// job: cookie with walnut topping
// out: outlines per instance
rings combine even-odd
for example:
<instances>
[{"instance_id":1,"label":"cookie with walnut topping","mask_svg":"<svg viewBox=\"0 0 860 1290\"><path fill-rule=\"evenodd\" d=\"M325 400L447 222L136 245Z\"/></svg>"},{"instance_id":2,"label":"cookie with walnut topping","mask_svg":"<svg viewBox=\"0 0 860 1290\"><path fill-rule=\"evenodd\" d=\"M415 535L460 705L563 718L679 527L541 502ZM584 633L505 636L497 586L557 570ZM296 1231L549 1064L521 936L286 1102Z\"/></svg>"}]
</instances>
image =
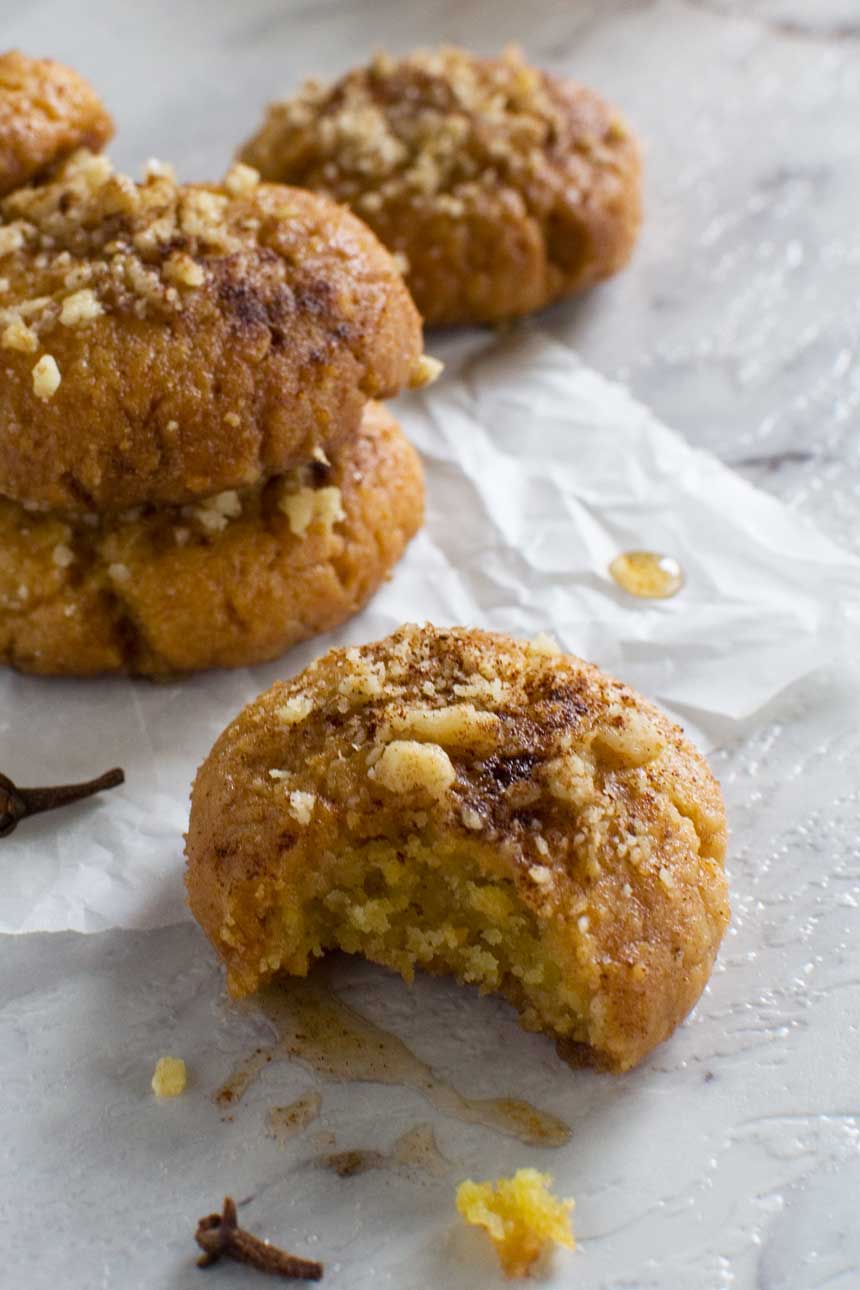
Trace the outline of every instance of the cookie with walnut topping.
<instances>
[{"instance_id":1,"label":"cookie with walnut topping","mask_svg":"<svg viewBox=\"0 0 860 1290\"><path fill-rule=\"evenodd\" d=\"M333 451L356 431L366 399L391 396L411 380L422 380L420 319L391 257L370 231L348 211L313 193L260 183L249 167L234 167L222 186L179 186L167 168L154 168L140 186L112 170L106 158L82 151L66 162L48 185L18 189L0 202L0 337L0 495L72 512L119 510L144 503L178 504L228 489L245 488L309 459L317 447Z\"/></svg>"},{"instance_id":2,"label":"cookie with walnut topping","mask_svg":"<svg viewBox=\"0 0 860 1290\"><path fill-rule=\"evenodd\" d=\"M113 122L91 85L75 71L49 59L32 59L15 49L0 55L0 196L44 175L55 164L82 147L98 152L113 135Z\"/></svg>"},{"instance_id":3,"label":"cookie with walnut topping","mask_svg":"<svg viewBox=\"0 0 860 1290\"><path fill-rule=\"evenodd\" d=\"M231 491L181 507L139 508L131 513L73 518L29 511L0 498L0 662L26 672L76 676L115 672L154 676L255 663L271 659L299 641L337 625L361 608L391 569L422 522L423 476L417 455L385 407L369 403L358 433L327 463L321 459L244 492Z\"/></svg>"},{"instance_id":4,"label":"cookie with walnut topping","mask_svg":"<svg viewBox=\"0 0 860 1290\"><path fill-rule=\"evenodd\" d=\"M668 719L632 690L542 638L530 644L476 630L407 626L380 643L328 653L295 679L276 685L243 710L217 741L195 779L187 847L187 886L191 909L225 962L232 994L246 995L280 973L304 975L316 957L336 948L365 956L410 978L417 968L447 974L510 999L526 1028L549 1033L566 1056L620 1071L635 1065L683 1020L707 981L729 915L723 862L727 826L719 787L705 761Z\"/></svg>"},{"instance_id":5,"label":"cookie with walnut topping","mask_svg":"<svg viewBox=\"0 0 860 1290\"><path fill-rule=\"evenodd\" d=\"M640 223L640 158L637 144L617 111L589 89L529 66L514 49L495 59L480 58L455 47L434 52L419 51L396 62L385 54L326 88L310 81L296 97L272 104L258 133L244 146L240 155L266 178L310 188L350 204L390 249L406 258L408 284L424 319L429 324L496 323L527 314L619 271L630 257Z\"/></svg>"}]
</instances>

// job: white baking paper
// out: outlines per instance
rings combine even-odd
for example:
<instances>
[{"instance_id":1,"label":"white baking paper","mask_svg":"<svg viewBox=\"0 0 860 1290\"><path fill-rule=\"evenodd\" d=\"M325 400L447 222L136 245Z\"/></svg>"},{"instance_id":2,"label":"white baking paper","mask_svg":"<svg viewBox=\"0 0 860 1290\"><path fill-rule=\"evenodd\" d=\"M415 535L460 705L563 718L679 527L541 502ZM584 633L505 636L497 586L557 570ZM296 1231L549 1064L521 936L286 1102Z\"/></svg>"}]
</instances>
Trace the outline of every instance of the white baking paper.
<instances>
[{"instance_id":1,"label":"white baking paper","mask_svg":"<svg viewBox=\"0 0 860 1290\"><path fill-rule=\"evenodd\" d=\"M860 619L860 564L788 509L667 429L620 388L586 368L572 351L535 330L446 344L454 361L440 383L400 403L403 424L423 455L427 471L428 525L371 606L341 630L302 646L272 665L155 685L137 680L55 681L4 674L0 680L0 769L23 785L86 778L116 764L126 768L126 786L55 816L33 818L0 843L0 932L163 926L185 918L182 847L191 778L215 737L241 706L278 677L291 675L331 645L375 639L408 619L484 626L524 636L550 630L564 646L618 674L670 710L705 748L724 738L788 685L835 655ZM686 586L673 600L636 600L613 584L606 571L614 556L630 548L653 549L676 557L685 568Z\"/></svg>"}]
</instances>

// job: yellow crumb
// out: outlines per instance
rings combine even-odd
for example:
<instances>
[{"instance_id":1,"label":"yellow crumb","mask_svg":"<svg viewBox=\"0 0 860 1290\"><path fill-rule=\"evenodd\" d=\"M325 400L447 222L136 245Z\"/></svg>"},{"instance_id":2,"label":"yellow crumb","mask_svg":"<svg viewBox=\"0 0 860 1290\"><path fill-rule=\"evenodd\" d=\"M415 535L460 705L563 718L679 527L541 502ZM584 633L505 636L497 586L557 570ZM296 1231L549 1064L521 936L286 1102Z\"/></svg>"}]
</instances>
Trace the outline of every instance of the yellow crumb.
<instances>
[{"instance_id":1,"label":"yellow crumb","mask_svg":"<svg viewBox=\"0 0 860 1290\"><path fill-rule=\"evenodd\" d=\"M575 1248L570 1218L574 1200L559 1200L550 1193L551 1176L530 1168L516 1170L513 1177L477 1183L467 1179L458 1186L456 1199L457 1209L466 1222L484 1228L495 1246L505 1274L509 1277L525 1277L545 1249L554 1243L569 1249Z\"/></svg>"},{"instance_id":2,"label":"yellow crumb","mask_svg":"<svg viewBox=\"0 0 860 1290\"><path fill-rule=\"evenodd\" d=\"M159 1058L150 1084L157 1097L170 1098L178 1096L185 1090L187 1082L187 1072L184 1060L169 1056Z\"/></svg>"}]
</instances>

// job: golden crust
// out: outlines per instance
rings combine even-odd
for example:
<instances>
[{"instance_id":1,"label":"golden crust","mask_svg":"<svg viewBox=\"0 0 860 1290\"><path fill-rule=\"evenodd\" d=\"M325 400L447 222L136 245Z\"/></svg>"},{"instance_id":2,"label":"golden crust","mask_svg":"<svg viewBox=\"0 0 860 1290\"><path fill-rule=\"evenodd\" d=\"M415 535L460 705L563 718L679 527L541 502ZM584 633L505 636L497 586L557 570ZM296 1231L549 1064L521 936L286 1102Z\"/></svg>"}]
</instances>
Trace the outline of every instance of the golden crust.
<instances>
[{"instance_id":1,"label":"golden crust","mask_svg":"<svg viewBox=\"0 0 860 1290\"><path fill-rule=\"evenodd\" d=\"M333 450L355 431L366 399L391 396L411 379L421 354L420 319L390 256L360 220L319 195L259 183L247 167L232 171L221 187L179 186L164 169L154 171L141 186L112 171L106 158L83 152L68 160L48 186L19 189L0 203L0 337L0 494L68 511L121 509L143 503L179 503L231 488L246 487L308 459L317 445Z\"/></svg>"},{"instance_id":2,"label":"golden crust","mask_svg":"<svg viewBox=\"0 0 860 1290\"><path fill-rule=\"evenodd\" d=\"M281 972L304 974L315 956L334 946L363 954L410 977L416 966L457 975L510 998L526 1026L553 1034L565 1054L618 1070L628 1069L670 1034L698 999L729 917L723 863L727 827L719 787L703 759L664 716L629 688L541 639L530 645L476 630L408 626L380 643L328 653L294 680L277 684L245 709L220 737L195 778L187 846L187 887L193 912L227 965L230 990L241 996Z\"/></svg>"},{"instance_id":3,"label":"golden crust","mask_svg":"<svg viewBox=\"0 0 860 1290\"><path fill-rule=\"evenodd\" d=\"M424 485L418 457L387 410L370 403L357 435L335 458L330 468L318 462L242 494L228 493L192 506L76 521L31 512L0 498L0 661L26 672L80 676L113 671L156 676L214 667L247 665L276 657L296 642L337 625L359 609L377 588L421 524Z\"/></svg>"},{"instance_id":4,"label":"golden crust","mask_svg":"<svg viewBox=\"0 0 860 1290\"><path fill-rule=\"evenodd\" d=\"M629 259L641 221L639 147L616 110L587 88L530 67L514 49L495 59L482 59L454 47L434 52L418 52L398 61L380 55L370 66L352 71L328 89L310 81L295 98L272 104L258 133L244 146L241 156L268 178L311 188L350 204L388 246L408 261L407 281L424 320L431 324L497 322L530 313L618 271Z\"/></svg>"},{"instance_id":5,"label":"golden crust","mask_svg":"<svg viewBox=\"0 0 860 1290\"><path fill-rule=\"evenodd\" d=\"M91 85L75 71L49 59L32 59L13 49L0 56L0 196L44 174L49 168L82 146L98 152L113 135L113 122Z\"/></svg>"}]
</instances>

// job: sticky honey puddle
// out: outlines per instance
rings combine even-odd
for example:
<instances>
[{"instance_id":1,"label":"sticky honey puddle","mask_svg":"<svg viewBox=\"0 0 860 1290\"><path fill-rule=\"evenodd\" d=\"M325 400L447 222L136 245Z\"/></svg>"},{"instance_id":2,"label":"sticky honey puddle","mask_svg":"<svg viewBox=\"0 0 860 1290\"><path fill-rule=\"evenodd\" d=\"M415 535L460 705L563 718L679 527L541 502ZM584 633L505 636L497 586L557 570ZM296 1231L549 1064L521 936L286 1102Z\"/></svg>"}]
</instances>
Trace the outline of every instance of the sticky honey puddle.
<instances>
[{"instance_id":1,"label":"sticky honey puddle","mask_svg":"<svg viewBox=\"0 0 860 1290\"><path fill-rule=\"evenodd\" d=\"M350 1177L376 1169L405 1167L418 1168L439 1177L447 1173L448 1163L438 1149L432 1128L429 1124L420 1124L399 1137L388 1152L371 1149L355 1149L320 1156L310 1163L331 1170L341 1177Z\"/></svg>"},{"instance_id":2,"label":"sticky honey puddle","mask_svg":"<svg viewBox=\"0 0 860 1290\"><path fill-rule=\"evenodd\" d=\"M319 1117L322 1101L321 1095L315 1091L309 1091L288 1105L270 1107L266 1117L266 1130L268 1135L284 1145L292 1138L298 1135L311 1123Z\"/></svg>"},{"instance_id":3,"label":"sticky honey puddle","mask_svg":"<svg viewBox=\"0 0 860 1290\"><path fill-rule=\"evenodd\" d=\"M516 1098L467 1099L415 1055L402 1041L352 1010L324 985L312 979L297 979L260 993L256 1001L279 1035L271 1046L259 1048L234 1070L212 1098L224 1112L237 1103L269 1063L294 1057L328 1079L404 1086L418 1091L440 1112L464 1122L494 1129L532 1146L557 1147L565 1144L571 1137L570 1127L557 1117Z\"/></svg>"}]
</instances>

